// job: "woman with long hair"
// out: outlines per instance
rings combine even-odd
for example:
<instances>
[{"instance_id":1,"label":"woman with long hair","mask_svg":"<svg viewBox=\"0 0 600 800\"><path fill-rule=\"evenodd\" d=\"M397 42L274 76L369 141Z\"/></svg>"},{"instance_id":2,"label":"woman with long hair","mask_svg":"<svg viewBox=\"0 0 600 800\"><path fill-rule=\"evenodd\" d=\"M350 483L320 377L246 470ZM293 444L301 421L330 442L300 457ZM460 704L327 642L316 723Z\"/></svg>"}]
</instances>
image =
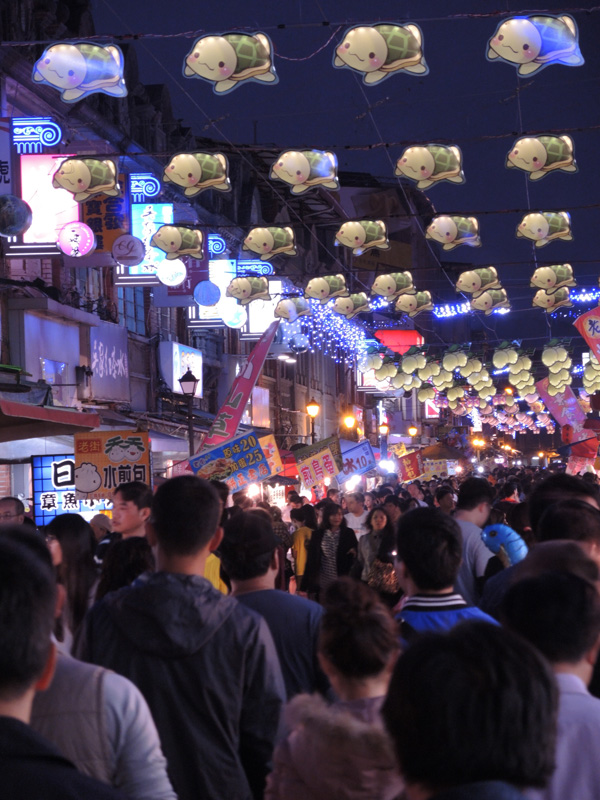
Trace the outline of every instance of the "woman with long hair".
<instances>
[{"instance_id":1,"label":"woman with long hair","mask_svg":"<svg viewBox=\"0 0 600 800\"><path fill-rule=\"evenodd\" d=\"M393 540L394 532L394 527L386 510L381 507L375 507L368 513L365 524L369 532L359 539L357 561L353 569L353 575L363 581L367 582L371 567L379 551L381 542L384 537Z\"/></svg>"},{"instance_id":2,"label":"woman with long hair","mask_svg":"<svg viewBox=\"0 0 600 800\"><path fill-rule=\"evenodd\" d=\"M102 570L95 597L96 601L100 600L108 593L130 585L142 573L155 571L155 561L151 547L146 537L136 536L116 541L111 544L107 551L103 561Z\"/></svg>"},{"instance_id":3,"label":"woman with long hair","mask_svg":"<svg viewBox=\"0 0 600 800\"><path fill-rule=\"evenodd\" d=\"M322 523L312 536L308 545L306 566L301 586L302 591L307 593L313 599L318 600L320 595L326 590L327 586L339 577L350 573L357 554L358 542L353 530L347 526L341 505L330 503L323 510L323 516Z\"/></svg>"},{"instance_id":4,"label":"woman with long hair","mask_svg":"<svg viewBox=\"0 0 600 800\"><path fill-rule=\"evenodd\" d=\"M342 578L331 583L325 593L318 649L319 663L329 679L338 699L332 706L317 695L299 695L287 706L286 715L290 733L274 752L274 770L267 780L265 800L385 800L399 797L403 787L395 762L391 741L384 729L380 712L399 650L396 626L389 611L368 587L349 578Z\"/></svg>"},{"instance_id":5,"label":"woman with long hair","mask_svg":"<svg viewBox=\"0 0 600 800\"><path fill-rule=\"evenodd\" d=\"M70 650L86 613L94 598L98 575L94 557L96 541L93 530L88 522L78 514L58 514L48 525L45 530L47 540L55 542L58 582L65 587L66 595L65 607L57 625L57 638L62 642L65 649Z\"/></svg>"}]
</instances>

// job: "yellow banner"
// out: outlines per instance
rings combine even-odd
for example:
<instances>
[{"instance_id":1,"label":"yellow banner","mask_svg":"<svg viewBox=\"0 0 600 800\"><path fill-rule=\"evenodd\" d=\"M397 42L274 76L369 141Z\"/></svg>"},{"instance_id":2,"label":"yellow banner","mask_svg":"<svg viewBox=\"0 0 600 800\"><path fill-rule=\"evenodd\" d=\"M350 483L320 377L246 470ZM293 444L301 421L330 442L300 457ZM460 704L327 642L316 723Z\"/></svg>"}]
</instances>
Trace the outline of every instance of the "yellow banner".
<instances>
[{"instance_id":1,"label":"yellow banner","mask_svg":"<svg viewBox=\"0 0 600 800\"><path fill-rule=\"evenodd\" d=\"M76 434L74 438L75 460L75 487L77 499L89 500L96 499L109 499L119 484L132 481L139 481L151 485L150 446L148 433L125 431L112 431Z\"/></svg>"},{"instance_id":2,"label":"yellow banner","mask_svg":"<svg viewBox=\"0 0 600 800\"><path fill-rule=\"evenodd\" d=\"M269 436L260 437L258 441L266 457L270 471L271 476L281 473L284 468L276 441L274 435L267 435Z\"/></svg>"},{"instance_id":3,"label":"yellow banner","mask_svg":"<svg viewBox=\"0 0 600 800\"><path fill-rule=\"evenodd\" d=\"M340 470L329 447L325 447L306 460L297 462L297 468L303 483L306 488L310 488L324 480L327 477L333 477L338 474Z\"/></svg>"}]
</instances>

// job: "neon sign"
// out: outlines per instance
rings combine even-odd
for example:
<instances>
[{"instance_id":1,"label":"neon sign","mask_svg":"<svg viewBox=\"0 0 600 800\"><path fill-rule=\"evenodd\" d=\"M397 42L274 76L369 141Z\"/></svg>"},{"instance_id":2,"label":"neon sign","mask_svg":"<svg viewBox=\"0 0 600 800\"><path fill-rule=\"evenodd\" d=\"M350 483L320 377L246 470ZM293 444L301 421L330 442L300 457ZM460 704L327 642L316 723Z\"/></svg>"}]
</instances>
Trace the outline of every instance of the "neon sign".
<instances>
[{"instance_id":1,"label":"neon sign","mask_svg":"<svg viewBox=\"0 0 600 800\"><path fill-rule=\"evenodd\" d=\"M41 153L44 147L51 147L61 142L63 132L59 125L49 117L42 117L38 118L12 118L12 138L19 154Z\"/></svg>"}]
</instances>

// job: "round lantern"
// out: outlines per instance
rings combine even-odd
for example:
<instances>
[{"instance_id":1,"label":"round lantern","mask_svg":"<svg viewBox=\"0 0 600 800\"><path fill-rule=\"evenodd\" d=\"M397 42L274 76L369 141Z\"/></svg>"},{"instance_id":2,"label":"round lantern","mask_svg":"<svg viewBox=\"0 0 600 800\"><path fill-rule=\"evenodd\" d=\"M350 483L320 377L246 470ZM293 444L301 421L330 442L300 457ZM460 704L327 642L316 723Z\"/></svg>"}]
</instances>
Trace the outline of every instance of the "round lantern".
<instances>
[{"instance_id":1,"label":"round lantern","mask_svg":"<svg viewBox=\"0 0 600 800\"><path fill-rule=\"evenodd\" d=\"M28 204L20 198L9 194L4 195L0 195L0 235L6 237L16 236L25 232L30 227L32 220L32 212Z\"/></svg>"},{"instance_id":2,"label":"round lantern","mask_svg":"<svg viewBox=\"0 0 600 800\"><path fill-rule=\"evenodd\" d=\"M89 255L95 250L96 244L96 240L94 232L89 226L82 222L78 221L73 221L62 226L58 233L57 244L62 253L70 257L83 257Z\"/></svg>"},{"instance_id":3,"label":"round lantern","mask_svg":"<svg viewBox=\"0 0 600 800\"><path fill-rule=\"evenodd\" d=\"M179 259L165 260L159 264L156 270L156 276L161 283L169 287L175 287L181 285L187 277L187 270L185 264Z\"/></svg>"},{"instance_id":4,"label":"round lantern","mask_svg":"<svg viewBox=\"0 0 600 800\"><path fill-rule=\"evenodd\" d=\"M201 306L208 306L208 307L216 305L221 300L221 291L218 286L210 281L207 280L201 281L195 286L193 293L194 298L197 304Z\"/></svg>"},{"instance_id":5,"label":"round lantern","mask_svg":"<svg viewBox=\"0 0 600 800\"><path fill-rule=\"evenodd\" d=\"M138 238L130 234L125 234L118 237L114 242L111 251L113 257L117 263L127 267L136 266L142 263L145 257L145 253L146 249L144 243Z\"/></svg>"}]
</instances>

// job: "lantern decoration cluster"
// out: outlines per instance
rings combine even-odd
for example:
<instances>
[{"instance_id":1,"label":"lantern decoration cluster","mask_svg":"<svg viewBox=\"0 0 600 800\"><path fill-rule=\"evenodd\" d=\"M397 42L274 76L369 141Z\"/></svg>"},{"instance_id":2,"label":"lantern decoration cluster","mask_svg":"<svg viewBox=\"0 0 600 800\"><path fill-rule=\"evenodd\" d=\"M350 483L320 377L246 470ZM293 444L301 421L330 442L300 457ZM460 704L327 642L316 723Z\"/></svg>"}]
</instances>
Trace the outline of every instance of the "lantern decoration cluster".
<instances>
[{"instance_id":1,"label":"lantern decoration cluster","mask_svg":"<svg viewBox=\"0 0 600 800\"><path fill-rule=\"evenodd\" d=\"M74 200L81 203L98 194L104 194L115 198L121 194L117 179L117 172L115 164L111 159L85 158L70 157L61 162L53 176L52 184L54 188L64 189L72 195Z\"/></svg>"},{"instance_id":2,"label":"lantern decoration cluster","mask_svg":"<svg viewBox=\"0 0 600 800\"><path fill-rule=\"evenodd\" d=\"M351 319L361 313L369 312L371 310L368 295L364 292L352 294L346 297L341 296L336 299L333 305L333 311L347 319Z\"/></svg>"},{"instance_id":3,"label":"lantern decoration cluster","mask_svg":"<svg viewBox=\"0 0 600 800\"><path fill-rule=\"evenodd\" d=\"M262 276L253 276L249 275L247 276L234 278L229 284L226 291L226 296L236 299L240 305L246 305L255 300L272 300L269 291L269 284L267 278Z\"/></svg>"},{"instance_id":4,"label":"lantern decoration cluster","mask_svg":"<svg viewBox=\"0 0 600 800\"><path fill-rule=\"evenodd\" d=\"M481 247L481 240L479 233L479 222L475 217L436 215L426 229L425 237L442 244L444 250L449 251L460 245L467 245L473 247Z\"/></svg>"},{"instance_id":5,"label":"lantern decoration cluster","mask_svg":"<svg viewBox=\"0 0 600 800\"><path fill-rule=\"evenodd\" d=\"M150 244L154 247L166 253L166 260L172 260L177 259L183 255L189 255L201 260L203 256L203 233L199 229L173 225L162 225L157 230L150 240Z\"/></svg>"},{"instance_id":6,"label":"lantern decoration cluster","mask_svg":"<svg viewBox=\"0 0 600 800\"><path fill-rule=\"evenodd\" d=\"M127 91L123 77L124 61L122 52L116 45L101 45L83 41L78 43L68 42L56 43L45 49L41 56L35 63L32 78L37 83L42 83L58 90L63 102L72 103L82 99L94 93L101 93L114 97L126 97Z\"/></svg>"},{"instance_id":7,"label":"lantern decoration cluster","mask_svg":"<svg viewBox=\"0 0 600 800\"><path fill-rule=\"evenodd\" d=\"M600 391L600 364L592 351L589 351L589 361L586 365L583 374L582 382L586 395L590 395Z\"/></svg>"},{"instance_id":8,"label":"lantern decoration cluster","mask_svg":"<svg viewBox=\"0 0 600 800\"><path fill-rule=\"evenodd\" d=\"M300 317L312 315L312 311L306 299L301 297L290 297L280 300L274 311L275 318L280 318L292 323L296 321Z\"/></svg>"},{"instance_id":9,"label":"lantern decoration cluster","mask_svg":"<svg viewBox=\"0 0 600 800\"><path fill-rule=\"evenodd\" d=\"M423 76L429 72L423 53L423 38L420 28L413 24L404 25L396 24L378 24L371 26L357 26L347 30L341 43L336 47L333 62L335 68L348 68L361 74L364 85L372 85L383 81L395 72L402 71Z\"/></svg>"},{"instance_id":10,"label":"lantern decoration cluster","mask_svg":"<svg viewBox=\"0 0 600 800\"><path fill-rule=\"evenodd\" d=\"M466 271L460 274L456 284L456 291L473 295L470 302L471 310L484 311L485 315L490 315L494 310L502 308L511 308L506 292L501 286L496 269L492 266Z\"/></svg>"},{"instance_id":11,"label":"lantern decoration cluster","mask_svg":"<svg viewBox=\"0 0 600 800\"><path fill-rule=\"evenodd\" d=\"M371 249L376 248L382 250L386 250L390 249L386 224L381 220L361 220L344 222L335 235L335 245L342 245L351 249L354 255L361 255Z\"/></svg>"},{"instance_id":12,"label":"lantern decoration cluster","mask_svg":"<svg viewBox=\"0 0 600 800\"><path fill-rule=\"evenodd\" d=\"M530 285L539 289L533 297L533 306L543 308L547 313L551 313L561 307L572 307L569 291L569 286L577 286L570 263L537 268L531 279Z\"/></svg>"},{"instance_id":13,"label":"lantern decoration cluster","mask_svg":"<svg viewBox=\"0 0 600 800\"><path fill-rule=\"evenodd\" d=\"M465 183L462 154L459 147L455 145L451 146L431 143L423 145L414 145L406 148L396 162L395 175L405 177L415 182L418 189L425 189L443 181L459 184Z\"/></svg>"},{"instance_id":14,"label":"lantern decoration cluster","mask_svg":"<svg viewBox=\"0 0 600 800\"><path fill-rule=\"evenodd\" d=\"M231 191L228 162L227 158L221 153L212 154L207 152L196 151L176 154L164 169L162 179L166 183L172 183L184 189L184 196L193 197L209 188L225 192Z\"/></svg>"},{"instance_id":15,"label":"lantern decoration cluster","mask_svg":"<svg viewBox=\"0 0 600 800\"><path fill-rule=\"evenodd\" d=\"M572 365L572 361L565 346L557 346L558 342L553 340L544 347L541 357L542 362L548 369L548 384L547 391L549 395L553 397L564 392L565 388L571 385L572 379L570 370Z\"/></svg>"},{"instance_id":16,"label":"lantern decoration cluster","mask_svg":"<svg viewBox=\"0 0 600 800\"><path fill-rule=\"evenodd\" d=\"M531 372L533 365L532 359L526 355L520 355L517 349L506 342L493 352L492 362L495 368L501 370L508 368L508 377L509 383L517 389L522 396L535 393L535 379Z\"/></svg>"},{"instance_id":17,"label":"lantern decoration cluster","mask_svg":"<svg viewBox=\"0 0 600 800\"><path fill-rule=\"evenodd\" d=\"M506 167L519 169L527 173L530 180L540 180L550 172L563 171L569 173L578 172L574 157L574 146L572 138L564 134L560 136L548 134L521 138L516 140L507 156Z\"/></svg>"},{"instance_id":18,"label":"lantern decoration cluster","mask_svg":"<svg viewBox=\"0 0 600 800\"><path fill-rule=\"evenodd\" d=\"M335 275L327 275L311 279L307 285L304 292L304 298L307 300L314 299L325 305L330 299L338 297L348 297L350 293L347 287L344 274L337 274Z\"/></svg>"},{"instance_id":19,"label":"lantern decoration cluster","mask_svg":"<svg viewBox=\"0 0 600 800\"><path fill-rule=\"evenodd\" d=\"M560 239L566 241L571 241L573 237L571 230L571 223L570 214L565 211L542 211L525 214L516 229L516 238L525 238L534 242L536 248L545 246L552 241Z\"/></svg>"},{"instance_id":20,"label":"lantern decoration cluster","mask_svg":"<svg viewBox=\"0 0 600 800\"><path fill-rule=\"evenodd\" d=\"M243 246L243 250L249 250L259 255L261 260L270 260L277 255L295 256L297 254L295 242L295 235L292 227L257 227L251 229L244 240Z\"/></svg>"},{"instance_id":21,"label":"lantern decoration cluster","mask_svg":"<svg viewBox=\"0 0 600 800\"><path fill-rule=\"evenodd\" d=\"M288 150L281 153L271 167L270 178L282 181L290 186L293 194L301 194L315 187L338 191L340 187L337 175L338 162L336 156L332 152L313 149L311 150Z\"/></svg>"}]
</instances>

